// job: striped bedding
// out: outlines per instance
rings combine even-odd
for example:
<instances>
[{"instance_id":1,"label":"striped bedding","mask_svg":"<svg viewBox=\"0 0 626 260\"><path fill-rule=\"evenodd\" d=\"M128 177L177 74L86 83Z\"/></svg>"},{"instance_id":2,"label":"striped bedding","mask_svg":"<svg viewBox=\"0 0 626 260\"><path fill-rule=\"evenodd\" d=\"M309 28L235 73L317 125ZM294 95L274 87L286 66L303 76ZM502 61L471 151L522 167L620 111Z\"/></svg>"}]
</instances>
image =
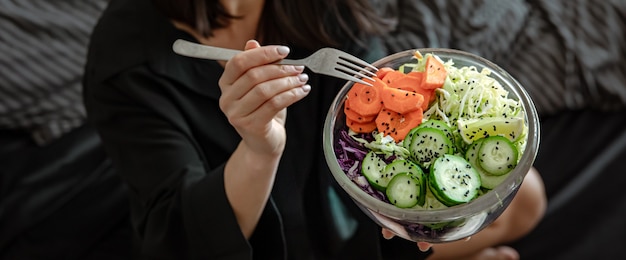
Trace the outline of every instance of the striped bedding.
<instances>
[{"instance_id":1,"label":"striped bedding","mask_svg":"<svg viewBox=\"0 0 626 260\"><path fill-rule=\"evenodd\" d=\"M87 43L93 26L106 4L107 0L64 0L52 1L30 0L0 0L0 129L25 129L30 131L35 141L42 145L46 144L84 123L85 113L82 102L81 83Z\"/></svg>"}]
</instances>

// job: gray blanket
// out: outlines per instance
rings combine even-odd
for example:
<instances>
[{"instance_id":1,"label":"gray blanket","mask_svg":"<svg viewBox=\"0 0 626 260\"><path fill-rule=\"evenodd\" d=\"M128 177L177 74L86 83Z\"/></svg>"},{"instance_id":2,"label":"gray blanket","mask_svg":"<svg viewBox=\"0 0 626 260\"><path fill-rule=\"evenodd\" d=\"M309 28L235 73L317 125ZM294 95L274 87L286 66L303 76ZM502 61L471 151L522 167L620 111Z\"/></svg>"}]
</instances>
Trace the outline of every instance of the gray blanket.
<instances>
[{"instance_id":1,"label":"gray blanket","mask_svg":"<svg viewBox=\"0 0 626 260\"><path fill-rule=\"evenodd\" d=\"M620 0L595 1L591 0L466 0L449 1L445 0L406 1L398 0L392 6L391 13L399 16L398 26L392 37L387 37L386 44L390 51L395 52L407 49L430 47L443 47L459 49L480 55L498 64L518 79L531 95L538 108L540 115L549 115L565 110L595 109L606 110L623 109L626 105L626 63L624 59L626 52L626 1Z\"/></svg>"}]
</instances>

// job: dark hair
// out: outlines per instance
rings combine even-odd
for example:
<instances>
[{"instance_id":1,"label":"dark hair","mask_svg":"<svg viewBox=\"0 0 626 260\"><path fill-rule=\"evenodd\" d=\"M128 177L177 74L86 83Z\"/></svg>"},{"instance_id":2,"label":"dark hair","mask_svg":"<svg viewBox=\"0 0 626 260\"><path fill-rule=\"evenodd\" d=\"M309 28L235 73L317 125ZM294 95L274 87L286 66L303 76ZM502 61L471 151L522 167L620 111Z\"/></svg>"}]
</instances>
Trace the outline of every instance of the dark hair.
<instances>
[{"instance_id":1,"label":"dark hair","mask_svg":"<svg viewBox=\"0 0 626 260\"><path fill-rule=\"evenodd\" d=\"M359 43L368 35L381 35L392 29L395 24L394 19L384 18L381 14L369 0L266 0L263 15L259 23L258 40L264 44L294 44L311 49L315 49L326 46L337 46L344 40L350 39ZM187 24L206 37L212 36L212 30L228 26L231 20L240 18L228 13L218 0L152 0L157 8L170 18ZM293 25L301 25L297 27Z\"/></svg>"}]
</instances>

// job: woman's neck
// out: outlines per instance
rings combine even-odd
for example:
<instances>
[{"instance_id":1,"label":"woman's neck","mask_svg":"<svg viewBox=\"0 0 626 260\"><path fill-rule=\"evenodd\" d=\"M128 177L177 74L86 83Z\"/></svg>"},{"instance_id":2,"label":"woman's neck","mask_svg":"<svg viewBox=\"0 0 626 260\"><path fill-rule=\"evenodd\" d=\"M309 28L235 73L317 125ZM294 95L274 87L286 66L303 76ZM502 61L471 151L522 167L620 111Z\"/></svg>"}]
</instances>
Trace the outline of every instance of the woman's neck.
<instances>
[{"instance_id":1,"label":"woman's neck","mask_svg":"<svg viewBox=\"0 0 626 260\"><path fill-rule=\"evenodd\" d=\"M242 17L237 19L232 19L227 27L213 30L213 37L205 37L188 25L177 21L173 21L174 25L179 29L189 33L197 39L201 44L234 49L243 49L247 40L256 39L256 35L265 1L263 0L223 0L222 3L227 12L237 17Z\"/></svg>"},{"instance_id":2,"label":"woman's neck","mask_svg":"<svg viewBox=\"0 0 626 260\"><path fill-rule=\"evenodd\" d=\"M226 11L235 16L242 16L259 14L262 10L265 2L264 0L222 0L221 3L224 7Z\"/></svg>"}]
</instances>

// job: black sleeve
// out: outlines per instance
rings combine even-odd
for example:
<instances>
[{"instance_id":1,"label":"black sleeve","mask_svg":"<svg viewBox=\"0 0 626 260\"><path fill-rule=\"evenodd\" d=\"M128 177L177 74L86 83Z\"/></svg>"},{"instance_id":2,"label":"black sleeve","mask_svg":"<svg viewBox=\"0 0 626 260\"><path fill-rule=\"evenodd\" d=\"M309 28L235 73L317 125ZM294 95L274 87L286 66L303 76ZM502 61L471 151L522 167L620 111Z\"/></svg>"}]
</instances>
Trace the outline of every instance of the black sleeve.
<instances>
[{"instance_id":1,"label":"black sleeve","mask_svg":"<svg viewBox=\"0 0 626 260\"><path fill-rule=\"evenodd\" d=\"M172 94L162 89L175 89L174 82L154 74L148 68L140 68L120 74L102 83L86 84L85 102L89 117L101 135L104 145L114 164L130 188L131 210L134 227L140 241L141 254L153 258L186 258L235 259L250 258L251 250L248 242L242 234L226 196L223 182L224 164L209 166L188 125L183 112L172 98ZM218 113L218 111L204 111L208 113Z\"/></svg>"}]
</instances>

